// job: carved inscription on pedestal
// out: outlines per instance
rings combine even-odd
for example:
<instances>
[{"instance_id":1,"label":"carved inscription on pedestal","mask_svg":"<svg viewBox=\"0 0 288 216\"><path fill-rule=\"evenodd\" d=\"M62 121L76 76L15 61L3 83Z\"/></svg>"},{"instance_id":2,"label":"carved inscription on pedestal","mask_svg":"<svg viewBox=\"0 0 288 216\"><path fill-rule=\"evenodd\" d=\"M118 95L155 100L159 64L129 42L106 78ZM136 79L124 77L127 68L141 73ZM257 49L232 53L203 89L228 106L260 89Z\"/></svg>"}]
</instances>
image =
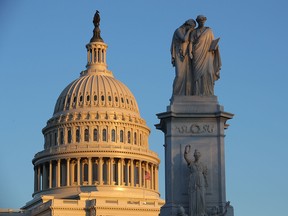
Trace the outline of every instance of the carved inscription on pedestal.
<instances>
[{"instance_id":1,"label":"carved inscription on pedestal","mask_svg":"<svg viewBox=\"0 0 288 216\"><path fill-rule=\"evenodd\" d=\"M189 124L185 123L187 124L180 124L175 126L173 132L174 134L179 135L189 135L193 134L197 135L214 134L215 132L215 124L203 123L195 123Z\"/></svg>"}]
</instances>

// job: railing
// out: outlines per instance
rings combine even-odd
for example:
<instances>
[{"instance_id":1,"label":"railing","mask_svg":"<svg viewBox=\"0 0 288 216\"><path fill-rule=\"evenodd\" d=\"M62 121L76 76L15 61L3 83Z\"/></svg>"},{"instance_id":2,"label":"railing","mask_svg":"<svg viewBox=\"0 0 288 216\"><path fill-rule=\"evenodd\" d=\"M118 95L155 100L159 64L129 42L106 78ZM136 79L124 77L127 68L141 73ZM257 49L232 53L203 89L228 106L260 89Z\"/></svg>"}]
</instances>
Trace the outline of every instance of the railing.
<instances>
[{"instance_id":1,"label":"railing","mask_svg":"<svg viewBox=\"0 0 288 216\"><path fill-rule=\"evenodd\" d=\"M47 154L51 154L76 151L86 151L84 150L91 151L114 150L123 151L127 151L136 152L144 154L148 154L153 156L158 157L158 154L146 148L138 146L134 146L129 144L67 144L69 145L58 146L54 146L42 151L35 154L35 158L47 155Z\"/></svg>"}]
</instances>

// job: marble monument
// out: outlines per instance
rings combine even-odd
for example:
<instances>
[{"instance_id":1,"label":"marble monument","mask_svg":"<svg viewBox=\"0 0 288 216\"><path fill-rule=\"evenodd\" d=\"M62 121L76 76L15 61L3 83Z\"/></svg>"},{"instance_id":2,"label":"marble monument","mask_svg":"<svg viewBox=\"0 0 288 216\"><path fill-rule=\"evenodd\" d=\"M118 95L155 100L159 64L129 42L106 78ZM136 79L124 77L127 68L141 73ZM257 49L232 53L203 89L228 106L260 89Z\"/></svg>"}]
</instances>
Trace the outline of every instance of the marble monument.
<instances>
[{"instance_id":1,"label":"marble monument","mask_svg":"<svg viewBox=\"0 0 288 216\"><path fill-rule=\"evenodd\" d=\"M165 197L166 203L161 209L160 216L177 215L200 216L218 216L223 215L230 216L234 215L233 208L226 199L225 173L224 140L225 135L224 130L228 128L227 121L233 118L233 114L224 111L224 107L219 104L217 98L214 94L214 84L220 77L221 61L219 47L219 42L220 38L215 39L211 28L204 26L207 19L204 15L198 15L196 20L190 19L184 22L185 23L175 30L172 41L171 48L172 65L174 66L176 75L173 84L173 91L170 104L165 112L157 114L161 122L155 127L163 132L165 139L164 150L165 148Z\"/></svg>"}]
</instances>

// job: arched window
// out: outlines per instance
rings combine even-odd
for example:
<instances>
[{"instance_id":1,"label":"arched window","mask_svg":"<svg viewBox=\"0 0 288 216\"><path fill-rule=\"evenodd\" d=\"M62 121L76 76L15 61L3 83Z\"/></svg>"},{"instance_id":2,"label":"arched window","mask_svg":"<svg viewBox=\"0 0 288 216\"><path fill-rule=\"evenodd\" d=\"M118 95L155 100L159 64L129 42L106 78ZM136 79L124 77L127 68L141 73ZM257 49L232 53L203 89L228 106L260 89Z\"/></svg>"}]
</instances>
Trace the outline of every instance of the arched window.
<instances>
[{"instance_id":1,"label":"arched window","mask_svg":"<svg viewBox=\"0 0 288 216\"><path fill-rule=\"evenodd\" d=\"M80 142L80 129L78 127L76 130L76 142Z\"/></svg>"},{"instance_id":2,"label":"arched window","mask_svg":"<svg viewBox=\"0 0 288 216\"><path fill-rule=\"evenodd\" d=\"M93 131L93 141L98 141L98 131L99 130L95 129Z\"/></svg>"},{"instance_id":3,"label":"arched window","mask_svg":"<svg viewBox=\"0 0 288 216\"><path fill-rule=\"evenodd\" d=\"M84 132L84 138L85 142L89 142L89 130L87 127Z\"/></svg>"},{"instance_id":4,"label":"arched window","mask_svg":"<svg viewBox=\"0 0 288 216\"><path fill-rule=\"evenodd\" d=\"M138 133L134 132L134 143L136 146L137 142L137 134Z\"/></svg>"},{"instance_id":5,"label":"arched window","mask_svg":"<svg viewBox=\"0 0 288 216\"><path fill-rule=\"evenodd\" d=\"M58 145L58 137L56 131L54 134L54 144L55 146Z\"/></svg>"},{"instance_id":6,"label":"arched window","mask_svg":"<svg viewBox=\"0 0 288 216\"><path fill-rule=\"evenodd\" d=\"M105 129L103 129L102 134L102 141L107 141L107 130Z\"/></svg>"},{"instance_id":7,"label":"arched window","mask_svg":"<svg viewBox=\"0 0 288 216\"><path fill-rule=\"evenodd\" d=\"M62 129L60 132L60 144L64 144L64 133Z\"/></svg>"},{"instance_id":8,"label":"arched window","mask_svg":"<svg viewBox=\"0 0 288 216\"><path fill-rule=\"evenodd\" d=\"M127 142L130 143L131 143L131 132L129 130L127 133Z\"/></svg>"},{"instance_id":9,"label":"arched window","mask_svg":"<svg viewBox=\"0 0 288 216\"><path fill-rule=\"evenodd\" d=\"M123 130L120 130L120 142L124 142Z\"/></svg>"},{"instance_id":10,"label":"arched window","mask_svg":"<svg viewBox=\"0 0 288 216\"><path fill-rule=\"evenodd\" d=\"M111 134L111 141L114 142L116 141L116 134L115 129L112 129Z\"/></svg>"}]
</instances>

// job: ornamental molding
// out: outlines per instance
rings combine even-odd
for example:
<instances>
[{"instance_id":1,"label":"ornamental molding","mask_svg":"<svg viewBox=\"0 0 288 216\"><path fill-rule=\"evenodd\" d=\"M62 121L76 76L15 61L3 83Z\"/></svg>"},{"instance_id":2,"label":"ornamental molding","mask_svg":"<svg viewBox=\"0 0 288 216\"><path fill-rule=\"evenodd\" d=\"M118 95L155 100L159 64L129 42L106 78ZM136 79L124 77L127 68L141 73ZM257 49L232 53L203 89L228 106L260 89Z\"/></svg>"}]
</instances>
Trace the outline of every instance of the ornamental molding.
<instances>
[{"instance_id":1,"label":"ornamental molding","mask_svg":"<svg viewBox=\"0 0 288 216\"><path fill-rule=\"evenodd\" d=\"M179 123L172 129L172 133L176 135L209 135L216 134L216 124L214 123L183 123L181 124Z\"/></svg>"}]
</instances>

